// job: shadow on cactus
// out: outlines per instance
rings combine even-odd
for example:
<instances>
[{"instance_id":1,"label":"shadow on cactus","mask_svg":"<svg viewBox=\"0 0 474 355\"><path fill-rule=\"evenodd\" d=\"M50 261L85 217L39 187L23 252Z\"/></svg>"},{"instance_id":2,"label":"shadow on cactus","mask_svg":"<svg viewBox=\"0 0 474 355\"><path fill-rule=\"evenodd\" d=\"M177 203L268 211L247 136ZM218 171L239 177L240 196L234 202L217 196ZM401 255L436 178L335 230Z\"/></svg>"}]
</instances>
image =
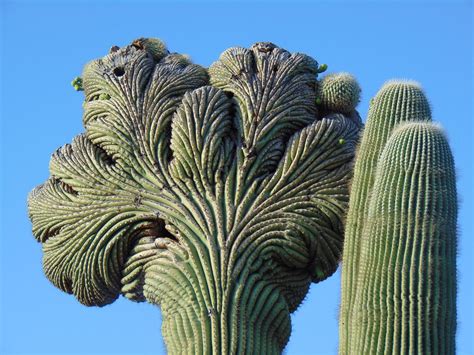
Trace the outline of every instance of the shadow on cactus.
<instances>
[{"instance_id":1,"label":"shadow on cactus","mask_svg":"<svg viewBox=\"0 0 474 355\"><path fill-rule=\"evenodd\" d=\"M86 65L82 77L74 81L75 90L84 90L85 97L83 121L86 132L52 154L50 166L51 178L31 192L28 204L35 237L42 243L44 272L52 283L87 306L101 306L111 303L121 294L134 301L146 301L160 306L163 317L162 331L169 353L246 353L265 354L280 353L287 343L291 330L290 315L302 301L311 283L323 280L335 272L342 253L343 219L348 206L348 187L356 143L361 123L355 108L360 90L356 82L345 74L319 84L317 76L325 68L307 55L296 53L292 54L270 43L258 43L249 48L229 48L208 70L192 63L184 56L169 52L158 39L140 39L123 48L113 47L108 55Z\"/></svg>"}]
</instances>

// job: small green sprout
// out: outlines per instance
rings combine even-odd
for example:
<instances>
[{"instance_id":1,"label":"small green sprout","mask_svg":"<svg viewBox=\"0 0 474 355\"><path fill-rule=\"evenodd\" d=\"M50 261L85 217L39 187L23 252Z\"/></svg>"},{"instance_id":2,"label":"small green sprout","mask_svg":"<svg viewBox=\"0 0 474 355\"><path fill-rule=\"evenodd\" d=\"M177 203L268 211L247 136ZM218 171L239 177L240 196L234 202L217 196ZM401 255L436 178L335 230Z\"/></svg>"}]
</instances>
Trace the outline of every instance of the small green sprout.
<instances>
[{"instance_id":1,"label":"small green sprout","mask_svg":"<svg viewBox=\"0 0 474 355\"><path fill-rule=\"evenodd\" d=\"M81 77L75 77L71 83L71 84L77 92L78 91L83 91L83 81Z\"/></svg>"},{"instance_id":2,"label":"small green sprout","mask_svg":"<svg viewBox=\"0 0 474 355\"><path fill-rule=\"evenodd\" d=\"M323 279L325 275L323 271L319 268L316 268L315 272L317 279Z\"/></svg>"},{"instance_id":3,"label":"small green sprout","mask_svg":"<svg viewBox=\"0 0 474 355\"><path fill-rule=\"evenodd\" d=\"M327 64L323 64L319 66L317 70L317 73L322 73L326 71L328 67Z\"/></svg>"}]
</instances>

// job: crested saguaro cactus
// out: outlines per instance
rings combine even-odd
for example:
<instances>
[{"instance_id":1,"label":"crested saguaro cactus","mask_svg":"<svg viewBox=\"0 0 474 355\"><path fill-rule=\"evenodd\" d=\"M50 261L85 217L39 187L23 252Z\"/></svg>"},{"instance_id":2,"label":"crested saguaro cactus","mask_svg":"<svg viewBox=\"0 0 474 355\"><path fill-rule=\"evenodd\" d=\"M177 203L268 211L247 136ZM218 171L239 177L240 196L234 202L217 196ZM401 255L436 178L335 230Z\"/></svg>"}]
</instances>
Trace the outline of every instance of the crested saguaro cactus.
<instances>
[{"instance_id":1,"label":"crested saguaro cactus","mask_svg":"<svg viewBox=\"0 0 474 355\"><path fill-rule=\"evenodd\" d=\"M357 154L347 220L343 259L341 312L340 317L340 354L455 354L456 305L456 192L453 159L447 142L440 128L432 124L428 102L418 84L407 82L388 82L372 101L366 126Z\"/></svg>"},{"instance_id":2,"label":"crested saguaro cactus","mask_svg":"<svg viewBox=\"0 0 474 355\"><path fill-rule=\"evenodd\" d=\"M332 96L320 91L317 76L321 69L315 60L303 54L292 54L269 43L256 43L251 49L233 48L226 51L208 70L193 64L184 56L168 52L162 42L152 39L140 39L123 48L113 47L108 55L86 65L81 80L75 80L75 88L85 93L83 122L86 132L55 152L50 163L51 177L29 195L29 209L34 235L42 244L44 273L59 289L73 294L85 305L103 306L112 302L121 294L134 301L147 301L160 306L163 314L162 331L169 353L208 354L272 354L281 352L290 335L290 315L300 304L311 282L324 280L336 270L342 247L343 219L348 203L348 185L360 122L354 109L360 95L358 85L344 76L343 84L354 90L353 95Z\"/></svg>"}]
</instances>

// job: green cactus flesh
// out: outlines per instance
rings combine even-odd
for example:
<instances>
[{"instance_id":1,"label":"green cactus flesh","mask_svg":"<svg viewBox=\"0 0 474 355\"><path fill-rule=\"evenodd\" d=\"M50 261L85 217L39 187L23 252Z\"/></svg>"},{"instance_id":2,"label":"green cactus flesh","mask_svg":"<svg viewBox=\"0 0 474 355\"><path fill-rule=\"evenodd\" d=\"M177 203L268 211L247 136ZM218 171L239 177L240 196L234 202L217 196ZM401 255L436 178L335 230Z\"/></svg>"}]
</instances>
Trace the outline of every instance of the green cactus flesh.
<instances>
[{"instance_id":1,"label":"green cactus flesh","mask_svg":"<svg viewBox=\"0 0 474 355\"><path fill-rule=\"evenodd\" d=\"M391 81L386 83L371 102L366 124L356 156L353 179L351 185L349 207L346 224L343 258L340 317L339 329L340 339L339 354L346 354L347 344L350 340L349 328L351 309L354 304L354 299L357 286L360 251L360 242L363 229L367 219L369 200L375 178L375 169L380 155L387 141L395 126L401 122L413 120L430 120L430 108L427 100L421 89L416 83Z\"/></svg>"},{"instance_id":2,"label":"green cactus flesh","mask_svg":"<svg viewBox=\"0 0 474 355\"><path fill-rule=\"evenodd\" d=\"M431 123L404 123L392 134L381 155L375 174L375 180L369 206L367 222L362 235L358 282L351 318L351 340L346 354L455 354L456 304L456 193L453 160L447 141L440 129Z\"/></svg>"},{"instance_id":3,"label":"green cactus flesh","mask_svg":"<svg viewBox=\"0 0 474 355\"><path fill-rule=\"evenodd\" d=\"M83 81L81 77L76 77L72 80L71 84L76 91L83 91Z\"/></svg>"},{"instance_id":4,"label":"green cactus flesh","mask_svg":"<svg viewBox=\"0 0 474 355\"><path fill-rule=\"evenodd\" d=\"M361 90L355 78L351 74L345 73L334 73L326 76L319 82L318 95L318 99L317 103L324 109L330 111L343 112L348 114L354 111L360 99L360 94Z\"/></svg>"},{"instance_id":5,"label":"green cactus flesh","mask_svg":"<svg viewBox=\"0 0 474 355\"><path fill-rule=\"evenodd\" d=\"M340 315L340 354L413 353L432 352L442 354L445 350L434 343L440 327L450 339L443 340L449 353L454 340L453 325L445 326L445 321L429 312L438 312L438 307L447 307L455 319L452 304L455 291L455 259L450 253L455 251L454 223L456 204L456 198L452 190L446 193L445 188L453 189L452 163L446 143L440 136L439 130L430 124L430 108L422 90L416 83L392 81L386 84L371 102L368 118L356 156L345 234L342 275L342 291ZM448 256L442 260L433 261L424 259L433 255L423 243L446 243ZM450 221L445 230L436 230L436 221L445 220L444 212L449 213ZM431 292L438 295L445 291L449 301L433 300ZM437 278L432 274L440 271L448 273L450 280ZM438 201L443 194L445 211L440 212L440 207L431 201ZM416 277L421 276L428 279L426 284ZM442 180L433 182L433 173ZM444 177L437 173L448 170ZM384 186L375 185L383 180ZM409 124L410 121L426 123ZM403 129L397 129L401 125L405 125ZM407 142L404 147L400 142Z\"/></svg>"},{"instance_id":6,"label":"green cactus flesh","mask_svg":"<svg viewBox=\"0 0 474 355\"><path fill-rule=\"evenodd\" d=\"M85 66L82 79L85 96L83 121L85 132L53 154L50 165L51 178L30 193L29 211L35 237L42 243L44 272L55 286L76 296L82 304L101 306L111 303L121 294L132 300L149 302L160 306L163 317L162 331L169 353L239 353L272 354L281 352L291 334L290 315L302 301L311 282L324 280L336 270L342 249L343 219L348 203L348 186L359 126L341 111L323 115L316 106L318 62L306 55L292 54L269 43L258 43L250 48L230 48L207 70L190 62L186 56L169 53L160 40L140 39L123 48L112 47L108 55Z\"/></svg>"}]
</instances>

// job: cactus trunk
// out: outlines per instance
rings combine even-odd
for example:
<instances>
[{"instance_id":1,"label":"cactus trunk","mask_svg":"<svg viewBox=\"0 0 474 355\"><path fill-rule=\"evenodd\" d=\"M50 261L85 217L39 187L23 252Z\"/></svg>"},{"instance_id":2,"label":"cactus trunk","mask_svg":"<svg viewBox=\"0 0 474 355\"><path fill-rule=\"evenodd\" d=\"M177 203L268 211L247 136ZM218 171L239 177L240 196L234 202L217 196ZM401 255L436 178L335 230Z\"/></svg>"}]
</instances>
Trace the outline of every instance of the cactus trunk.
<instances>
[{"instance_id":1,"label":"cactus trunk","mask_svg":"<svg viewBox=\"0 0 474 355\"><path fill-rule=\"evenodd\" d=\"M190 303L183 300L165 307L165 301L161 303L163 322L161 327L168 354L280 354L289 339L291 329L290 320L290 313L284 299L278 291L268 283L254 276L248 278L247 282L231 287L235 292L224 295L221 300L217 300L219 306L212 308L198 302Z\"/></svg>"}]
</instances>

